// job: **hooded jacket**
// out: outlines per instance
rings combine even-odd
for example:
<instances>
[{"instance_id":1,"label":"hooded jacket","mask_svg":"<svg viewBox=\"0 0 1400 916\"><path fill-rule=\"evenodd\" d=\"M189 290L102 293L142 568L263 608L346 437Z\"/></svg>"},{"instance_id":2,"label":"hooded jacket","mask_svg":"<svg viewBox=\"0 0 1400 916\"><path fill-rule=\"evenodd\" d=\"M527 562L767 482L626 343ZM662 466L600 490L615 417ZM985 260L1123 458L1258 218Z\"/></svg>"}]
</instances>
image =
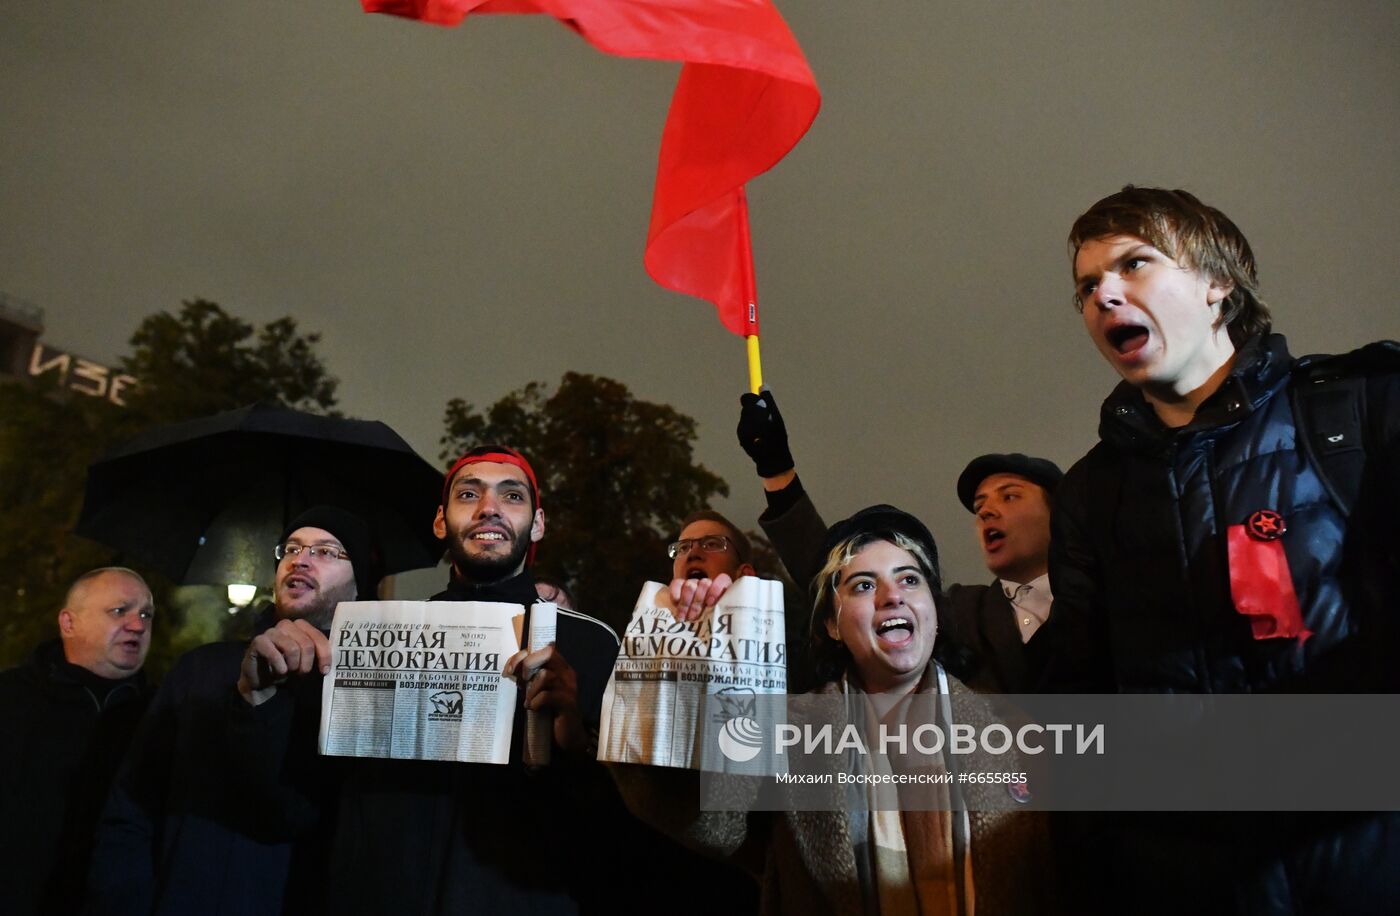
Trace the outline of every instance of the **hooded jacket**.
<instances>
[{"instance_id":1,"label":"hooded jacket","mask_svg":"<svg viewBox=\"0 0 1400 916\"><path fill-rule=\"evenodd\" d=\"M1055 673L1066 684L1105 686L1128 692L1280 692L1394 689L1393 643L1379 638L1395 636L1393 586L1400 536L1388 520L1395 510L1400 451L1400 367L1367 374L1367 466L1355 512L1349 520L1329 497L1320 473L1298 447L1290 386L1300 363L1291 358L1281 334L1253 339L1240 349L1233 371L1184 428L1168 429L1136 389L1121 383L1102 406L1099 444L1067 474L1054 509L1051 569L1055 621L1065 656L1056 660ZM1227 528L1245 523L1259 509L1277 511L1288 526L1281 542L1308 638L1255 639L1232 599Z\"/></svg>"},{"instance_id":2,"label":"hooded jacket","mask_svg":"<svg viewBox=\"0 0 1400 916\"><path fill-rule=\"evenodd\" d=\"M1281 334L1248 340L1222 386L1201 404L1191 424L1176 430L1164 426L1138 390L1122 383L1102 405L1099 444L1068 472L1056 495L1051 553L1053 653L1049 679L1058 690L1203 693L1288 692L1378 692L1395 690L1397 529L1393 524L1400 460L1400 365L1356 360L1365 385L1365 465L1358 498L1349 518L1330 497L1320 472L1300 448L1293 393L1311 359L1293 360ZM1196 815L1124 819L1096 875L1111 875L1139 912L1209 902L1212 911L1287 914L1312 912L1385 913L1400 905L1400 822L1392 816ZM1279 539L1307 636L1256 638L1232 596L1229 527L1244 524L1261 509L1282 515L1288 531Z\"/></svg>"}]
</instances>

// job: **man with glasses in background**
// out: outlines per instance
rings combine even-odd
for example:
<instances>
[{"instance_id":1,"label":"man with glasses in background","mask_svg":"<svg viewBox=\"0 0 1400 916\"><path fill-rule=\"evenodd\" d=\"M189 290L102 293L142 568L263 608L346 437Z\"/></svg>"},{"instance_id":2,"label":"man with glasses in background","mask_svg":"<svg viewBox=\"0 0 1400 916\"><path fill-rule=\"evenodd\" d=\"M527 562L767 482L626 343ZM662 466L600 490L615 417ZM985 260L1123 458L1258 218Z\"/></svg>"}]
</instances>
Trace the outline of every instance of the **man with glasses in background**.
<instances>
[{"instance_id":1,"label":"man with glasses in background","mask_svg":"<svg viewBox=\"0 0 1400 916\"><path fill-rule=\"evenodd\" d=\"M330 839L323 815L330 810L334 790L316 747L322 670L316 663L316 641L323 643L339 602L375 599L383 565L374 532L362 518L335 507L318 506L295 518L271 552L277 562L272 603L259 618L253 642L219 642L195 648L176 663L153 701L111 794L97 837L89 891L89 908L93 913L316 912L323 909L325 858Z\"/></svg>"},{"instance_id":2,"label":"man with glasses in background","mask_svg":"<svg viewBox=\"0 0 1400 916\"><path fill-rule=\"evenodd\" d=\"M683 520L678 540L668 546L668 554L673 562L673 578L669 587L679 615L683 619L698 617L705 607L715 604L736 578L756 574L752 561L752 548L748 537L723 515L711 510L699 510Z\"/></svg>"},{"instance_id":3,"label":"man with glasses in background","mask_svg":"<svg viewBox=\"0 0 1400 916\"><path fill-rule=\"evenodd\" d=\"M719 862L685 848L671 838L629 817L622 842L629 848L650 850L647 854L667 863L666 868L655 870L634 887L628 900L661 899L677 887L687 888L685 901L670 905L676 913L706 913L723 912L731 916L758 913L759 889L754 879L729 862ZM671 594L681 619L697 619L706 607L715 604L733 583L741 577L756 575L750 539L724 515L708 509L692 513L682 521L677 539L666 548L672 561Z\"/></svg>"}]
</instances>

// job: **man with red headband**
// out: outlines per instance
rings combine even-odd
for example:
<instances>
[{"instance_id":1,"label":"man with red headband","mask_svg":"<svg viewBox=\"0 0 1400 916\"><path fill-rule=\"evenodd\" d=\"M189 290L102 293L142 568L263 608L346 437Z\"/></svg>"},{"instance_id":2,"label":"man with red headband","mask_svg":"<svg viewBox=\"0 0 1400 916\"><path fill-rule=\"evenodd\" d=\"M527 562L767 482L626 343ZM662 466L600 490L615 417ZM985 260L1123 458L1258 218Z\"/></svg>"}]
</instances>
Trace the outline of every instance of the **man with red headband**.
<instances>
[{"instance_id":1,"label":"man with red headband","mask_svg":"<svg viewBox=\"0 0 1400 916\"><path fill-rule=\"evenodd\" d=\"M445 540L452 565L452 582L434 600L474 601L487 599L531 606L539 597L529 570L546 527L536 475L520 451L504 446L483 446L467 452L450 469L434 524L435 535ZM560 609L558 642L529 654L521 653L507 662L505 674L526 679L525 708L554 712L555 741L564 750L580 750L588 740L584 718L596 727L602 695L619 647L616 635L606 624L576 611ZM577 683L579 673L565 660L564 645L574 649L583 670L583 683ZM579 697L586 697L585 709L580 710Z\"/></svg>"},{"instance_id":2,"label":"man with red headband","mask_svg":"<svg viewBox=\"0 0 1400 916\"><path fill-rule=\"evenodd\" d=\"M543 537L545 521L539 502L538 483L532 467L520 452L505 446L488 446L470 450L455 462L446 477L440 506L433 524L436 537L444 539L453 565L453 582L491 582L520 575L535 558L538 541Z\"/></svg>"},{"instance_id":3,"label":"man with red headband","mask_svg":"<svg viewBox=\"0 0 1400 916\"><path fill-rule=\"evenodd\" d=\"M589 838L598 832L595 786L607 784L593 753L602 695L619 647L616 635L603 623L576 611L559 609L555 644L511 657L504 670L524 686L513 729L511 762L505 766L400 760L358 759L349 761L342 794L331 874L331 909L346 913L438 914L452 912L572 914L596 900L602 852ZM537 478L527 459L512 447L486 446L467 452L449 471L433 530L444 542L452 568L449 586L432 600L502 602L530 607L539 599L529 567L546 529ZM520 758L525 709L553 712L555 746L551 766L527 770Z\"/></svg>"}]
</instances>

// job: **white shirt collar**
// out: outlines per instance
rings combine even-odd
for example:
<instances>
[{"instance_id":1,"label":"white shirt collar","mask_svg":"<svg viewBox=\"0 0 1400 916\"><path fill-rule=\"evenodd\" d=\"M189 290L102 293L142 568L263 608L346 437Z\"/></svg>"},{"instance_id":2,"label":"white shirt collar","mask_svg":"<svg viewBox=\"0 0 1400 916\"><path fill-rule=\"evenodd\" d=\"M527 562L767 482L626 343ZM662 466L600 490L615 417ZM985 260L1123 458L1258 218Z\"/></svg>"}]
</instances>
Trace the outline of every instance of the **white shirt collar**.
<instances>
[{"instance_id":1,"label":"white shirt collar","mask_svg":"<svg viewBox=\"0 0 1400 916\"><path fill-rule=\"evenodd\" d=\"M1027 583L1018 583L1003 579L999 580L1004 595L1011 602L1017 628L1021 636L1023 643L1028 641L1049 616L1052 601L1048 573L1040 576Z\"/></svg>"}]
</instances>

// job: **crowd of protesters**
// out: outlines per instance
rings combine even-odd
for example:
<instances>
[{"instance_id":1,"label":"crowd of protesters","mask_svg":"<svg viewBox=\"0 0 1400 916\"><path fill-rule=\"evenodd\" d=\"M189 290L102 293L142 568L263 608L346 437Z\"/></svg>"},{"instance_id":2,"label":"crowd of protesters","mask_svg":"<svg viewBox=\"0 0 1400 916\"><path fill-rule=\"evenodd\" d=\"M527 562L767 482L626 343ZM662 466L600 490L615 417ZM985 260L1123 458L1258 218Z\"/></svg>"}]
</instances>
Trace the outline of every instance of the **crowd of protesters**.
<instances>
[{"instance_id":1,"label":"crowd of protesters","mask_svg":"<svg viewBox=\"0 0 1400 916\"><path fill-rule=\"evenodd\" d=\"M723 812L698 807L694 772L598 764L595 750L603 692L619 649L614 632L580 610L565 585L534 578L530 563L546 531L547 499L526 456L505 445L482 445L451 467L432 526L452 564L449 585L432 600L559 604L557 641L508 659L504 673L523 684L508 766L318 756L315 745L331 617L338 602L375 597L382 574L376 532L358 515L325 505L297 517L269 551L276 563L273 597L250 643L214 643L186 654L153 695L140 674L155 617L149 588L128 568L95 569L74 582L58 615L60 638L37 648L29 664L0 674L0 721L11 743L0 759L4 913L459 913L956 914L1117 913L1381 914L1400 912L1400 815L1063 815L942 805L938 810ZM1294 358L1271 326L1248 241L1224 214L1183 191L1127 187L1091 206L1069 233L1074 295L1090 338L1122 379L1101 407L1098 445L1068 470L1019 451L975 456L952 488L973 517L990 584L944 585L934 535L916 518L890 505L872 506L828 527L801 483L772 391L742 396L737 437L754 462L768 504L759 521L793 580L811 589L812 611L787 613L790 686L819 695L860 696L880 718L908 715L908 697L1057 691L1215 693L1395 692L1400 560L1400 346L1380 342L1343 356ZM703 509L677 523L670 591L680 619L699 617L754 568L748 537L727 517ZM552 713L554 764L530 769L519 762L525 710ZM829 447L873 459L836 434Z\"/></svg>"}]
</instances>

